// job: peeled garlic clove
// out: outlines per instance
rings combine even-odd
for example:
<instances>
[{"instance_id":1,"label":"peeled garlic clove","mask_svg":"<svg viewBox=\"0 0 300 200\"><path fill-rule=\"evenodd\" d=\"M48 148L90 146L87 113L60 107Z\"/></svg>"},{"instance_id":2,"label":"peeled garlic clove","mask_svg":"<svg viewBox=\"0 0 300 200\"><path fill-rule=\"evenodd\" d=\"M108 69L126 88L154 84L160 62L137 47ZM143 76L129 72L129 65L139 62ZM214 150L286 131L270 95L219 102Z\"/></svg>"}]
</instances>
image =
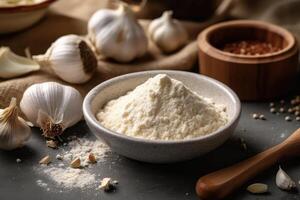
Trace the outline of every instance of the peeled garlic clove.
<instances>
[{"instance_id":1,"label":"peeled garlic clove","mask_svg":"<svg viewBox=\"0 0 300 200\"><path fill-rule=\"evenodd\" d=\"M90 80L97 67L97 60L95 55L87 43L82 37L75 35L67 35L61 37L55 41L47 51L45 55L33 56L33 60L34 59L43 65L50 66L56 75L66 82L78 84L86 82Z\"/></svg>"},{"instance_id":2,"label":"peeled garlic clove","mask_svg":"<svg viewBox=\"0 0 300 200\"><path fill-rule=\"evenodd\" d=\"M177 20L172 18L172 11L165 11L161 17L152 21L149 26L148 31L150 37L153 42L164 52L169 53L177 50L186 44L188 40L188 34L187 32L181 23Z\"/></svg>"},{"instance_id":3,"label":"peeled garlic clove","mask_svg":"<svg viewBox=\"0 0 300 200\"><path fill-rule=\"evenodd\" d=\"M290 190L294 188L296 188L296 184L285 171L282 170L280 166L279 165L279 169L276 175L276 184L280 189L285 190Z\"/></svg>"},{"instance_id":4,"label":"peeled garlic clove","mask_svg":"<svg viewBox=\"0 0 300 200\"><path fill-rule=\"evenodd\" d=\"M18 116L18 108L16 102L16 98L12 98L12 99L9 106L8 107L4 109L0 109L0 149L7 150L12 150L23 146L25 142L29 139L31 134L31 130L29 126L26 124L25 120Z\"/></svg>"},{"instance_id":5,"label":"peeled garlic clove","mask_svg":"<svg viewBox=\"0 0 300 200\"><path fill-rule=\"evenodd\" d=\"M266 184L260 183L255 183L253 184L252 184L247 187L247 191L248 191L254 194L260 194L268 192L268 186Z\"/></svg>"},{"instance_id":6,"label":"peeled garlic clove","mask_svg":"<svg viewBox=\"0 0 300 200\"><path fill-rule=\"evenodd\" d=\"M61 135L66 128L72 126L78 122L82 119L82 102L83 100L81 94L77 90L72 87L63 85L55 82L46 82L39 84L35 84L29 87L24 93L20 105L22 111L30 122L32 122L35 126L40 127L43 131L43 136L51 138Z\"/></svg>"},{"instance_id":7,"label":"peeled garlic clove","mask_svg":"<svg viewBox=\"0 0 300 200\"><path fill-rule=\"evenodd\" d=\"M32 60L25 57L22 57L15 54L7 47L1 47L0 50L0 78L12 78L27 74L34 71L39 71L40 67L38 63Z\"/></svg>"},{"instance_id":8,"label":"peeled garlic clove","mask_svg":"<svg viewBox=\"0 0 300 200\"><path fill-rule=\"evenodd\" d=\"M119 9L117 10L102 9L93 14L89 21L88 26L88 34L90 39L98 53L106 57L112 58L120 62L127 62L131 61L136 58L140 57L146 53L148 45L148 40L144 31L134 16L134 14L127 4L121 2Z\"/></svg>"}]
</instances>

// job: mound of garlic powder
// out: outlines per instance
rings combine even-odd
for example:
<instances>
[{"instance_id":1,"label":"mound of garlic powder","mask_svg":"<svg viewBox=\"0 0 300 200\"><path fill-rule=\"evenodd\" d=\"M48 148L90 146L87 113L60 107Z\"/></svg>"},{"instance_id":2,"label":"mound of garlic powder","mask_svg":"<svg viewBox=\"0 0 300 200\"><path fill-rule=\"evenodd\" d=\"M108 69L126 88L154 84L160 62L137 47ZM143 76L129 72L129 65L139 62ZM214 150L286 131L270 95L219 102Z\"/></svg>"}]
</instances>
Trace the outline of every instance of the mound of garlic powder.
<instances>
[{"instance_id":1,"label":"mound of garlic powder","mask_svg":"<svg viewBox=\"0 0 300 200\"><path fill-rule=\"evenodd\" d=\"M110 101L98 112L97 117L99 121L103 126L116 132L130 136L135 137L153 140L179 140L197 137L211 133L227 123L228 119L224 106L216 105L208 99L198 95L185 86L182 82L175 80L164 74L159 74L154 77L149 79L144 83L138 86L133 90L115 100Z\"/></svg>"}]
</instances>

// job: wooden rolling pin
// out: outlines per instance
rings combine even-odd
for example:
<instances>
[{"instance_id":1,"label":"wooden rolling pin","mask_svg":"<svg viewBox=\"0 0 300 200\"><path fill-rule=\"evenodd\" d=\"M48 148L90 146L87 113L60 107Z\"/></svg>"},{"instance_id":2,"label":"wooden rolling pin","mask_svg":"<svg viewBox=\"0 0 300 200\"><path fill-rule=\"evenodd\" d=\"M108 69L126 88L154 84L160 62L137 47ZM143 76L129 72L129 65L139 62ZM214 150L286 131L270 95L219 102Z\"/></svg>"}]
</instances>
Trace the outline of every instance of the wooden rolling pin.
<instances>
[{"instance_id":1,"label":"wooden rolling pin","mask_svg":"<svg viewBox=\"0 0 300 200\"><path fill-rule=\"evenodd\" d=\"M199 179L196 185L196 192L201 199L206 200L214 200L221 199L225 197L241 186L247 181L252 178L259 173L270 167L278 161L283 158L294 155L300 153L300 128L289 137L281 143L246 160L229 167L222 169L204 176Z\"/></svg>"}]
</instances>

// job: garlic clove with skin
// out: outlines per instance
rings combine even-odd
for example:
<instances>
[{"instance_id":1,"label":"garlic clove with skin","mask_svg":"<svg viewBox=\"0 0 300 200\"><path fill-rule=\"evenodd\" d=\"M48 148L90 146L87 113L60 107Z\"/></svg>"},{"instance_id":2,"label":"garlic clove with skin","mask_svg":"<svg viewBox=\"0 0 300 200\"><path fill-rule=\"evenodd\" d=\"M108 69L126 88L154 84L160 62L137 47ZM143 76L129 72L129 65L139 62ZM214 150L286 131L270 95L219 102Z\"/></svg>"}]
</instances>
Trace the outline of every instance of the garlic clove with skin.
<instances>
[{"instance_id":1,"label":"garlic clove with skin","mask_svg":"<svg viewBox=\"0 0 300 200\"><path fill-rule=\"evenodd\" d=\"M283 190L291 190L295 188L296 188L296 184L285 171L284 172L280 166L279 165L279 169L276 175L276 183L277 187L278 187Z\"/></svg>"},{"instance_id":2,"label":"garlic clove with skin","mask_svg":"<svg viewBox=\"0 0 300 200\"><path fill-rule=\"evenodd\" d=\"M89 37L97 52L105 57L112 58L117 61L122 62L129 62L136 58L143 56L147 52L148 42L145 32L136 19L133 12L127 4L121 2L119 9L116 10L102 9L93 14L89 21L88 26L88 33Z\"/></svg>"},{"instance_id":3,"label":"garlic clove with skin","mask_svg":"<svg viewBox=\"0 0 300 200\"><path fill-rule=\"evenodd\" d=\"M44 82L46 83L35 84L29 87L24 93L20 105L22 111L30 122L31 122L37 127L41 128L44 136L49 138L53 138L62 134L65 129L69 127L74 125L82 119L82 104L83 100L81 94L77 90L72 87L63 85L55 82Z\"/></svg>"},{"instance_id":4,"label":"garlic clove with skin","mask_svg":"<svg viewBox=\"0 0 300 200\"><path fill-rule=\"evenodd\" d=\"M7 150L12 150L23 146L25 142L29 139L31 135L31 131L30 127L26 124L25 120L18 116L18 109L16 101L16 98L12 98L12 99L9 106L8 107L4 109L0 109L0 149Z\"/></svg>"},{"instance_id":5,"label":"garlic clove with skin","mask_svg":"<svg viewBox=\"0 0 300 200\"><path fill-rule=\"evenodd\" d=\"M170 53L177 50L183 46L188 42L188 34L187 32L181 23L177 20L172 18L173 11L165 11L161 17L156 19L151 22L149 26L148 31L150 38L162 51L166 53Z\"/></svg>"},{"instance_id":6,"label":"garlic clove with skin","mask_svg":"<svg viewBox=\"0 0 300 200\"><path fill-rule=\"evenodd\" d=\"M78 84L86 82L90 80L97 67L97 60L95 55L91 49L88 44L82 37L75 35L67 35L61 37L54 42L44 55L33 56L33 60L34 59L43 65L50 66L56 75L63 80L67 82L72 83Z\"/></svg>"},{"instance_id":7,"label":"garlic clove with skin","mask_svg":"<svg viewBox=\"0 0 300 200\"><path fill-rule=\"evenodd\" d=\"M0 78L12 78L27 74L34 71L39 71L40 67L38 63L32 60L25 57L19 56L12 52L9 47L0 47Z\"/></svg>"}]
</instances>

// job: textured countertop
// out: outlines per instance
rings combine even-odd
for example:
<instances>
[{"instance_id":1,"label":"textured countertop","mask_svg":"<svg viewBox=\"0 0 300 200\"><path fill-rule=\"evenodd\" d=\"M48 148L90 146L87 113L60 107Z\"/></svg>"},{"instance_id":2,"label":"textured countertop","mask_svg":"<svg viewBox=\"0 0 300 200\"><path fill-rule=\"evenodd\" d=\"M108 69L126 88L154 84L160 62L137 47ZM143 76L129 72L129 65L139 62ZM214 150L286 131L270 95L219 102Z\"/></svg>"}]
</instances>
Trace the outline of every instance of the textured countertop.
<instances>
[{"instance_id":1,"label":"textured countertop","mask_svg":"<svg viewBox=\"0 0 300 200\"><path fill-rule=\"evenodd\" d=\"M155 199L168 200L182 200L197 199L194 189L195 182L201 176L215 170L232 164L279 143L289 136L294 130L300 127L300 122L293 121L288 123L283 119L285 115L276 115L269 113L268 103L243 103L241 120L233 136L222 146L216 150L204 156L194 160L175 164L166 164L162 165L142 163L119 156L113 153L109 154L105 162L97 164L92 170L101 177L112 177L120 182L115 193L106 193L94 189L82 190L77 189L71 190L67 190L60 188L51 181L48 176L38 173L36 169L39 159L47 154L53 155L53 157L63 149L55 150L46 147L38 129L35 129L31 140L25 148L11 152L0 151L0 188L1 200L15 200L28 199L51 200L74 200L85 199L94 200L98 199L119 200L123 199L138 200L151 200ZM265 195L253 195L246 192L244 187L228 199L235 200L241 199L245 200L290 199L300 199L299 193L289 193L279 190L275 185L275 176L279 165L275 165L274 167L261 174L249 182L262 182L268 184L270 192ZM300 163L299 159L293 159L288 162L280 163L283 169L297 182L300 178ZM66 135L71 135L78 134L93 137L84 122L66 131ZM252 119L251 115L253 112L266 114L266 121ZM40 179L48 184L49 191L37 185L36 181ZM247 152L242 148L238 138L243 138L247 145ZM23 163L16 163L16 158L20 158Z\"/></svg>"}]
</instances>

